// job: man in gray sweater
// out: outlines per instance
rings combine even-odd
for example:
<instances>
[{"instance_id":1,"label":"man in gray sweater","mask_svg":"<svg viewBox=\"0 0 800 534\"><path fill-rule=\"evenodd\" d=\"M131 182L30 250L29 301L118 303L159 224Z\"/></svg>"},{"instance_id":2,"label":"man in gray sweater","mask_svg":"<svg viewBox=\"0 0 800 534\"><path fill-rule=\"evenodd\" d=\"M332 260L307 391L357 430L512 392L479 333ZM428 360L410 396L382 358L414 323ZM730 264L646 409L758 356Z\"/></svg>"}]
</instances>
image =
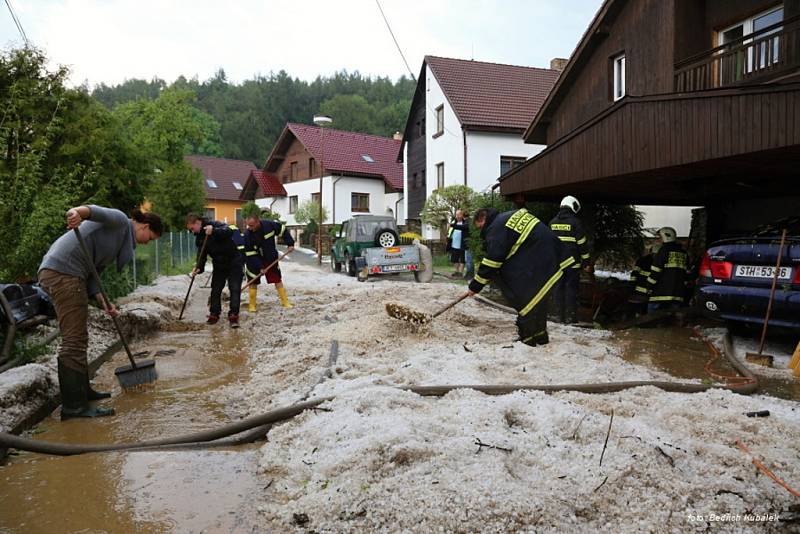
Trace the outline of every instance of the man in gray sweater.
<instances>
[{"instance_id":1,"label":"man in gray sweater","mask_svg":"<svg viewBox=\"0 0 800 534\"><path fill-rule=\"evenodd\" d=\"M106 398L111 394L97 392L90 388L87 357L88 335L88 298L91 294L109 315L118 315L116 308L101 296L98 282L91 273L91 267L83 253L73 231L68 231L53 243L40 264L38 275L41 287L50 295L56 311L63 340L58 353L58 374L62 400L61 419L113 415L113 410L89 405L88 401ZM131 220L118 210L91 205L72 208L67 213L67 227L71 230L79 226L93 263L98 272L113 264L119 271L134 259L134 248L137 244L145 244L161 235L163 228L159 215L134 210Z\"/></svg>"}]
</instances>

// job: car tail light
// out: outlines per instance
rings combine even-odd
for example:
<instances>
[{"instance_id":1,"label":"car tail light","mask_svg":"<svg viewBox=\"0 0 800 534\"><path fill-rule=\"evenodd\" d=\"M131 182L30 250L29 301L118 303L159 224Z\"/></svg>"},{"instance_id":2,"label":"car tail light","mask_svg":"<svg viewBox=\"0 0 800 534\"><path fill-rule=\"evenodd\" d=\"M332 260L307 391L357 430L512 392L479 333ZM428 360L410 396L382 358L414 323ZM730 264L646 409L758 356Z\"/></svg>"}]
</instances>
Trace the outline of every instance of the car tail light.
<instances>
[{"instance_id":1,"label":"car tail light","mask_svg":"<svg viewBox=\"0 0 800 534\"><path fill-rule=\"evenodd\" d=\"M702 259L700 267L700 276L718 279L730 279L733 272L733 264L730 262L711 260L707 252Z\"/></svg>"},{"instance_id":2,"label":"car tail light","mask_svg":"<svg viewBox=\"0 0 800 534\"><path fill-rule=\"evenodd\" d=\"M795 272L795 274L793 283L796 284L800 285L800 265L796 265L794 266Z\"/></svg>"}]
</instances>

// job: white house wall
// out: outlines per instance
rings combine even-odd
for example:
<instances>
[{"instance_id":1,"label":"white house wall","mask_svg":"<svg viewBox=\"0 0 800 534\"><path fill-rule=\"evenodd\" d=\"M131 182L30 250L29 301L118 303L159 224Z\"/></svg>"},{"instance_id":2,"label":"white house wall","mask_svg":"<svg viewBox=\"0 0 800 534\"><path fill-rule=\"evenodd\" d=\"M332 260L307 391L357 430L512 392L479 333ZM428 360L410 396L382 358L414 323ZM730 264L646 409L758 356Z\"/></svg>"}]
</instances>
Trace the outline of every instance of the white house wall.
<instances>
[{"instance_id":1,"label":"white house wall","mask_svg":"<svg viewBox=\"0 0 800 534\"><path fill-rule=\"evenodd\" d=\"M384 209L384 214L388 214L391 213L395 218L398 225L404 224L405 220L405 195L401 192L397 193L384 193L384 200L385 204Z\"/></svg>"},{"instance_id":2,"label":"white house wall","mask_svg":"<svg viewBox=\"0 0 800 534\"><path fill-rule=\"evenodd\" d=\"M436 164L444 162L445 185L455 185L464 183L464 143L461 125L447 99L430 68L426 67L426 139L426 199L438 186ZM433 138L437 131L436 109L443 104L444 116L444 130L442 135Z\"/></svg>"},{"instance_id":3,"label":"white house wall","mask_svg":"<svg viewBox=\"0 0 800 534\"><path fill-rule=\"evenodd\" d=\"M366 178L347 176L325 176L323 180L322 203L328 215L324 224L340 223L352 217L355 213L351 211L351 193L365 193L369 195L369 214L383 215L387 213L386 209L390 204L394 212L394 202L400 198L398 194L385 194L385 182L381 179ZM289 214L289 197L298 196L298 206L311 199L313 194L319 192L319 178L306 180L284 184L288 197L281 198L273 204L273 210L290 226L298 225L293 214ZM273 199L265 198L256 201L259 206L268 208ZM335 211L333 207L333 186L335 181ZM355 212L361 214L364 212Z\"/></svg>"},{"instance_id":4,"label":"white house wall","mask_svg":"<svg viewBox=\"0 0 800 534\"><path fill-rule=\"evenodd\" d=\"M500 156L523 157L527 159L541 152L545 147L544 145L526 144L519 134L506 134L482 132L467 132L467 185L476 191L481 192L486 191L494 185L500 175Z\"/></svg>"}]
</instances>

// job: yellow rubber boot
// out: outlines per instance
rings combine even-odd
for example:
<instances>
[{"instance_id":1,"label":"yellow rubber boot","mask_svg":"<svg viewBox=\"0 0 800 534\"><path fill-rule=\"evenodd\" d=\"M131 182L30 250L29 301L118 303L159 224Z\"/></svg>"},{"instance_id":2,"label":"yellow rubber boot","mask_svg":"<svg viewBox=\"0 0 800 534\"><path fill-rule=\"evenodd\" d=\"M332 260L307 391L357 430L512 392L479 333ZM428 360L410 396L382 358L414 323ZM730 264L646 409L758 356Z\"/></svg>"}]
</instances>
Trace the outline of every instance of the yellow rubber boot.
<instances>
[{"instance_id":1,"label":"yellow rubber boot","mask_svg":"<svg viewBox=\"0 0 800 534\"><path fill-rule=\"evenodd\" d=\"M289 302L288 297L286 291L284 287L276 288L280 299L281 305L285 308L293 308L293 305Z\"/></svg>"},{"instance_id":2,"label":"yellow rubber boot","mask_svg":"<svg viewBox=\"0 0 800 534\"><path fill-rule=\"evenodd\" d=\"M249 286L249 291L248 312L257 312L257 301L256 303L257 295L257 286Z\"/></svg>"}]
</instances>

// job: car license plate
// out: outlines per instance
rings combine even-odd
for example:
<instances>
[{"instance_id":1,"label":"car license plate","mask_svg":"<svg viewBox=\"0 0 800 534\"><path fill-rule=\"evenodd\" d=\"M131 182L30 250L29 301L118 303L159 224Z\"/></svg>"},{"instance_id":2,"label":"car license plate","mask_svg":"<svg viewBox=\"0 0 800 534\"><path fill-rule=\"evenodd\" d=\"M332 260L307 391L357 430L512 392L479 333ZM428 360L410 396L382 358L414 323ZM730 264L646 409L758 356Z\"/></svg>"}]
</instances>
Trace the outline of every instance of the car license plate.
<instances>
[{"instance_id":1,"label":"car license plate","mask_svg":"<svg viewBox=\"0 0 800 534\"><path fill-rule=\"evenodd\" d=\"M382 272L395 272L408 270L408 265L401 264L399 265L390 265L382 266Z\"/></svg>"},{"instance_id":2,"label":"car license plate","mask_svg":"<svg viewBox=\"0 0 800 534\"><path fill-rule=\"evenodd\" d=\"M775 275L775 266L770 266L769 266L736 265L735 276L739 277L760 278L767 278L772 279ZM783 280L787 280L791 279L791 267L781 266L778 276L778 279Z\"/></svg>"}]
</instances>

